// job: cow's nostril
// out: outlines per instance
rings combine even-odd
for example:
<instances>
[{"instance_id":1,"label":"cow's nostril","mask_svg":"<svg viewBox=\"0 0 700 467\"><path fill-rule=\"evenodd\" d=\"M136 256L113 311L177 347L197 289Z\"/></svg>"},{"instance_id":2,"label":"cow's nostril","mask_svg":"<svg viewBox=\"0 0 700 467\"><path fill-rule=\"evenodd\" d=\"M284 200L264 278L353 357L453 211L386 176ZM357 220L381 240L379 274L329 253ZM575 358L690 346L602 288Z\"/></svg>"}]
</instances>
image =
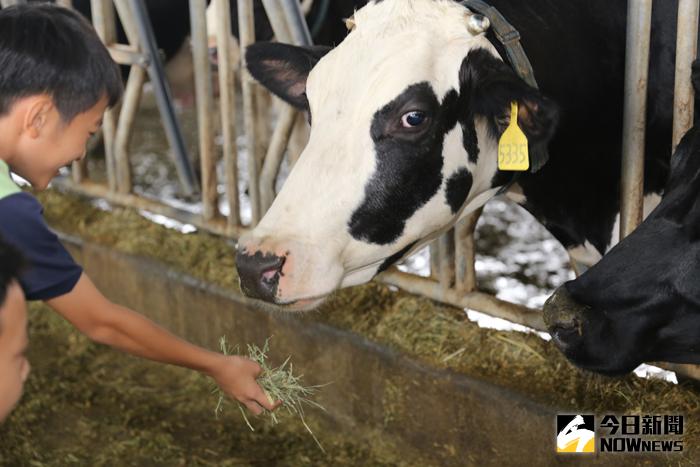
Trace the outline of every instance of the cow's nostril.
<instances>
[{"instance_id":1,"label":"cow's nostril","mask_svg":"<svg viewBox=\"0 0 700 467\"><path fill-rule=\"evenodd\" d=\"M555 326L549 330L555 344L564 352L570 348L580 337L580 328L577 326Z\"/></svg>"},{"instance_id":2,"label":"cow's nostril","mask_svg":"<svg viewBox=\"0 0 700 467\"><path fill-rule=\"evenodd\" d=\"M554 343L565 353L575 348L582 341L583 329L582 325L585 321L584 315L588 307L576 302L568 291L567 286L562 286L545 302L543 313L543 317Z\"/></svg>"},{"instance_id":3,"label":"cow's nostril","mask_svg":"<svg viewBox=\"0 0 700 467\"><path fill-rule=\"evenodd\" d=\"M241 288L244 293L251 297L261 299L270 302L274 302L279 281L286 258L269 253L265 254L259 251L252 255L244 251L238 251L236 258L237 268L239 273Z\"/></svg>"},{"instance_id":4,"label":"cow's nostril","mask_svg":"<svg viewBox=\"0 0 700 467\"><path fill-rule=\"evenodd\" d=\"M275 280L278 280L280 272L280 269L274 268L276 269L271 269L267 270L262 273L262 280L269 283Z\"/></svg>"}]
</instances>

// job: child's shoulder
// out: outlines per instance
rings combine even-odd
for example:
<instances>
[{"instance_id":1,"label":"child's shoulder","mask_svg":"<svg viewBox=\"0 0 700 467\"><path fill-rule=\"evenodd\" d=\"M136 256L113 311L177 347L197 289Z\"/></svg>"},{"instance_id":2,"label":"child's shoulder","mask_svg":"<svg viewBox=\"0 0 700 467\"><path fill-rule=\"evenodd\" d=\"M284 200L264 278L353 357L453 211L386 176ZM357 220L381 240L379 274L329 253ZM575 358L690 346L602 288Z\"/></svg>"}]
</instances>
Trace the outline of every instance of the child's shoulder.
<instances>
[{"instance_id":1,"label":"child's shoulder","mask_svg":"<svg viewBox=\"0 0 700 467\"><path fill-rule=\"evenodd\" d=\"M4 161L0 160L0 200L9 196L21 192L20 188L15 184L11 177L9 172L9 168Z\"/></svg>"},{"instance_id":2,"label":"child's shoulder","mask_svg":"<svg viewBox=\"0 0 700 467\"><path fill-rule=\"evenodd\" d=\"M20 231L23 231L31 227L35 228L44 224L43 215L43 207L37 198L28 192L22 190L13 180L8 167L4 161L0 160L0 219L11 220L10 222L3 222L0 228L0 234L2 234L4 229L11 227Z\"/></svg>"}]
</instances>

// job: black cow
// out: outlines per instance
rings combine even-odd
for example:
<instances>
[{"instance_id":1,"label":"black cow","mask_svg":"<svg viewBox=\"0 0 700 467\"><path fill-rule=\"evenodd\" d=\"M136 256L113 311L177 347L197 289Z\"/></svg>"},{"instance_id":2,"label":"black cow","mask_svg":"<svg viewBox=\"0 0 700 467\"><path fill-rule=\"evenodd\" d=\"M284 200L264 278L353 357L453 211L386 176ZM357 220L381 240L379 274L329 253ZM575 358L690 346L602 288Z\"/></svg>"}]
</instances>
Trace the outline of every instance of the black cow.
<instances>
[{"instance_id":1,"label":"black cow","mask_svg":"<svg viewBox=\"0 0 700 467\"><path fill-rule=\"evenodd\" d=\"M662 202L637 229L614 248L598 263L577 279L562 286L545 304L544 315L554 341L570 360L579 366L602 373L613 374L628 372L642 362L655 360L683 363L700 363L700 125L696 125L687 132L673 155L670 178ZM700 95L700 62L693 63L693 82L697 100Z\"/></svg>"}]
</instances>

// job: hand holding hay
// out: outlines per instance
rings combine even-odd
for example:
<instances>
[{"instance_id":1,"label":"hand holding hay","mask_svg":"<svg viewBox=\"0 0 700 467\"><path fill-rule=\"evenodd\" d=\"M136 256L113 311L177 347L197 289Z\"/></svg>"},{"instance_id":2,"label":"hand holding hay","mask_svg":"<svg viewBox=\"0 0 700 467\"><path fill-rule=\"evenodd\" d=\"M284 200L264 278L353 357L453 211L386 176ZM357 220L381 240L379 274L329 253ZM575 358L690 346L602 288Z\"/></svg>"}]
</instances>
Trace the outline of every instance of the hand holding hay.
<instances>
[{"instance_id":1,"label":"hand holding hay","mask_svg":"<svg viewBox=\"0 0 700 467\"><path fill-rule=\"evenodd\" d=\"M292 363L289 356L280 366L273 368L268 365L269 337L262 349L254 345L247 345L248 357L261 366L262 371L257 380L258 384L262 387L270 403L281 400L282 406L288 413L298 415L302 423L322 451L324 449L304 419L304 406L306 405L325 410L323 406L310 399L320 386L302 386L301 381L302 375L294 375ZM238 354L238 349L231 349L228 344L225 335L220 338L220 347L224 355L232 355L232 350ZM215 412L216 417L222 412L225 395L217 386L214 391L218 393L219 397ZM269 410L265 410L272 425L276 425L280 421L277 413ZM254 431L253 427L248 419L242 406L239 401L239 408L244 419L249 428Z\"/></svg>"},{"instance_id":2,"label":"hand holding hay","mask_svg":"<svg viewBox=\"0 0 700 467\"><path fill-rule=\"evenodd\" d=\"M248 409L251 413L258 415L262 413L264 409L271 411L275 410L281 403L280 400L276 402L270 399L257 380L263 370L258 363L242 356L234 355L219 355L214 366L207 372L214 380L220 392L237 401Z\"/></svg>"}]
</instances>

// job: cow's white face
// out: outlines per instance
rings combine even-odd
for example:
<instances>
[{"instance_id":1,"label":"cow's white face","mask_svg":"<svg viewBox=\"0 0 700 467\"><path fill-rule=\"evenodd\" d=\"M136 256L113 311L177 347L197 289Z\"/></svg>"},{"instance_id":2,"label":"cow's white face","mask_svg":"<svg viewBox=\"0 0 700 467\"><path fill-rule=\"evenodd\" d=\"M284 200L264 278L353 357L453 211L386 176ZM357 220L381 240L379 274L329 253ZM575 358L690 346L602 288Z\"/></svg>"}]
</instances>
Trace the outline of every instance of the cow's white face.
<instances>
[{"instance_id":1,"label":"cow's white face","mask_svg":"<svg viewBox=\"0 0 700 467\"><path fill-rule=\"evenodd\" d=\"M472 13L450 0L387 0L370 4L354 14L355 27L340 45L333 50L305 49L279 44L257 44L247 50L247 62L253 76L285 100L309 111L312 124L310 140L273 205L256 228L240 240L237 261L244 293L292 309L311 309L336 288L365 283L396 260L430 240L489 199L510 176L497 177L497 137L505 127L511 100L521 101L521 126L535 142L548 140L557 116L551 104L518 78L501 60L484 34L474 34L466 28Z\"/></svg>"}]
</instances>

